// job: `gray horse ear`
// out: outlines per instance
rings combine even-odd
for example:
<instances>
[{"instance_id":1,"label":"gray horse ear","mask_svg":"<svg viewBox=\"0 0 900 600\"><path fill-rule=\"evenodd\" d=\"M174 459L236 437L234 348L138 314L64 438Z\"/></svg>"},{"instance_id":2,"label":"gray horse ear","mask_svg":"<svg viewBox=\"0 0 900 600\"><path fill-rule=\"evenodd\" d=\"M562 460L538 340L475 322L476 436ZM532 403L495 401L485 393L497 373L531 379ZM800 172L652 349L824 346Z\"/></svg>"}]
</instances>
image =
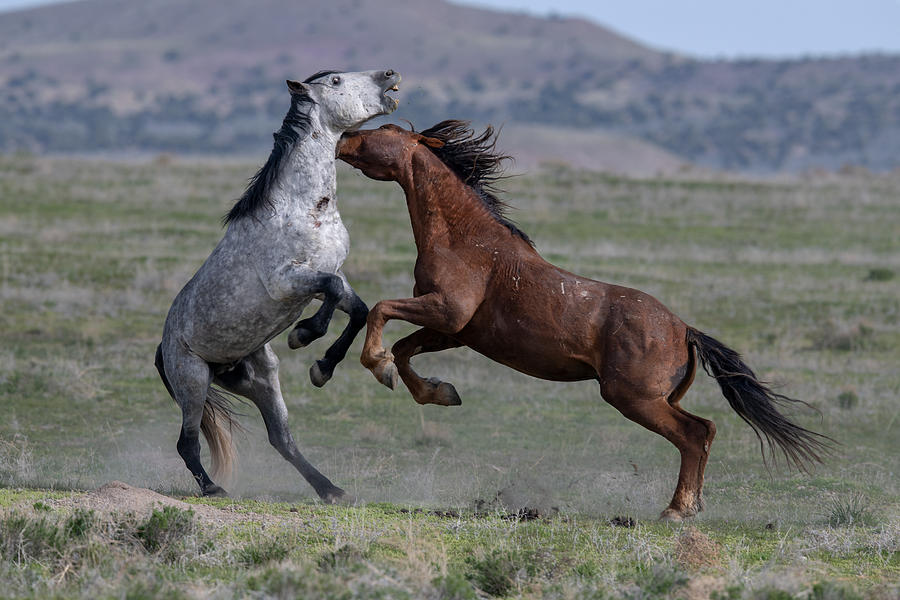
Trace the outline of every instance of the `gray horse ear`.
<instances>
[{"instance_id":1,"label":"gray horse ear","mask_svg":"<svg viewBox=\"0 0 900 600\"><path fill-rule=\"evenodd\" d=\"M305 84L298 81L288 79L286 81L288 88L292 94L304 94L309 92L309 88Z\"/></svg>"}]
</instances>

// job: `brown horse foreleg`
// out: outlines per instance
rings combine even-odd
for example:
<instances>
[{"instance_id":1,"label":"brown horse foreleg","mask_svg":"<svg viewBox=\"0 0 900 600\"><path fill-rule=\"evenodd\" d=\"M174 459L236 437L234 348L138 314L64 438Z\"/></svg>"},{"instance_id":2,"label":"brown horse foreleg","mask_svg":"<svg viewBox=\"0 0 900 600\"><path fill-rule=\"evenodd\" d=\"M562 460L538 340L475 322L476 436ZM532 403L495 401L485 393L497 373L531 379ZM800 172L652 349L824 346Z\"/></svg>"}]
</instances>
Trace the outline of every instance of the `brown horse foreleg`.
<instances>
[{"instance_id":1,"label":"brown horse foreleg","mask_svg":"<svg viewBox=\"0 0 900 600\"><path fill-rule=\"evenodd\" d=\"M458 347L462 344L443 334L427 328L423 328L396 342L392 348L395 359L395 363L401 378L415 400L418 404L435 404L445 406L456 406L462 404L459 395L453 385L435 378L424 379L417 374L411 366L409 360L413 356L424 353L435 352Z\"/></svg>"},{"instance_id":2,"label":"brown horse foreleg","mask_svg":"<svg viewBox=\"0 0 900 600\"><path fill-rule=\"evenodd\" d=\"M660 519L679 520L694 516L701 510L701 493L704 468L715 429L710 430L700 418L669 404L664 397L650 400L626 398L604 398L627 418L664 437L677 447L682 457L677 486L669 506L660 515Z\"/></svg>"},{"instance_id":3,"label":"brown horse foreleg","mask_svg":"<svg viewBox=\"0 0 900 600\"><path fill-rule=\"evenodd\" d=\"M478 306L477 302L467 302L464 297L448 297L435 291L415 298L388 300L381 300L368 313L365 344L360 358L362 364L371 371L381 383L392 389L396 386L398 373L393 361L393 354L383 348L383 329L387 321L394 319L402 320L446 334L452 334L461 330L471 318Z\"/></svg>"}]
</instances>

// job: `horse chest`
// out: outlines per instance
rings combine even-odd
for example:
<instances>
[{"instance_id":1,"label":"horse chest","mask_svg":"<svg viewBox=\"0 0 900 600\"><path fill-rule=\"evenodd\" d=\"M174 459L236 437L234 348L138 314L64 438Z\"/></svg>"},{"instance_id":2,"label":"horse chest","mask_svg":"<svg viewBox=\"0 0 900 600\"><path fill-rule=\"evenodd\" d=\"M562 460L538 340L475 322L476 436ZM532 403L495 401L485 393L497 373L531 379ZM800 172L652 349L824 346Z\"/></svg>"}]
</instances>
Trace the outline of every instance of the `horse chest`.
<instances>
[{"instance_id":1,"label":"horse chest","mask_svg":"<svg viewBox=\"0 0 900 600\"><path fill-rule=\"evenodd\" d=\"M349 251L349 236L346 229L335 210L329 213L318 215L315 221L302 219L291 224L286 238L289 242L289 251L292 260L308 265L312 268L333 272L340 268Z\"/></svg>"}]
</instances>

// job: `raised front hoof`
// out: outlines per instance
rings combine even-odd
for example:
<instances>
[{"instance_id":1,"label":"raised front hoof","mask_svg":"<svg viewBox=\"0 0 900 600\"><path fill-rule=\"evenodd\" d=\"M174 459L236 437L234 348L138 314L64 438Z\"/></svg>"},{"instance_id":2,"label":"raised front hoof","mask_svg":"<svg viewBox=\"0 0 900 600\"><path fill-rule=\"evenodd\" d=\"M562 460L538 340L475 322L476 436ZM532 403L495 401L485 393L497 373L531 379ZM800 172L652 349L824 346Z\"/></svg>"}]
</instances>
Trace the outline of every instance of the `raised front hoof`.
<instances>
[{"instance_id":1,"label":"raised front hoof","mask_svg":"<svg viewBox=\"0 0 900 600\"><path fill-rule=\"evenodd\" d=\"M378 381L392 390L394 390L398 382L399 376L396 366L392 361L384 361L379 363L376 367L372 368L371 371Z\"/></svg>"},{"instance_id":2,"label":"raised front hoof","mask_svg":"<svg viewBox=\"0 0 900 600\"><path fill-rule=\"evenodd\" d=\"M217 485L212 485L202 491L202 497L228 497L227 493L224 489Z\"/></svg>"},{"instance_id":3,"label":"raised front hoof","mask_svg":"<svg viewBox=\"0 0 900 600\"><path fill-rule=\"evenodd\" d=\"M309 375L311 383L316 387L321 388L330 380L333 374L334 366L327 363L326 361L318 360L310 367Z\"/></svg>"},{"instance_id":4,"label":"raised front hoof","mask_svg":"<svg viewBox=\"0 0 900 600\"><path fill-rule=\"evenodd\" d=\"M442 406L458 406L462 404L461 398L453 385L435 378L430 378L428 381L430 389L430 393L419 401L420 404L434 404Z\"/></svg>"},{"instance_id":5,"label":"raised front hoof","mask_svg":"<svg viewBox=\"0 0 900 600\"><path fill-rule=\"evenodd\" d=\"M297 349L305 347L320 336L314 331L305 327L302 324L298 324L290 333L288 337L288 344L290 349Z\"/></svg>"}]
</instances>

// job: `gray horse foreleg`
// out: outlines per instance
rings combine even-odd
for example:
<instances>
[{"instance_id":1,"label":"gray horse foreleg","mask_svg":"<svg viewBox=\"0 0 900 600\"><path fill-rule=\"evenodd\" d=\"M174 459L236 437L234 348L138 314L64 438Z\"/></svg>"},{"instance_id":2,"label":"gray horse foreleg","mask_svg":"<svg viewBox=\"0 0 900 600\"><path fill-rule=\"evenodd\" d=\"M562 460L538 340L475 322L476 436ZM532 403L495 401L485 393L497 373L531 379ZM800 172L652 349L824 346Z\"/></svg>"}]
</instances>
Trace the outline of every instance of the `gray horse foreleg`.
<instances>
[{"instance_id":1,"label":"gray horse foreleg","mask_svg":"<svg viewBox=\"0 0 900 600\"><path fill-rule=\"evenodd\" d=\"M323 358L316 361L310 368L310 380L317 387L323 387L332 376L336 365L344 359L349 348L358 333L365 325L368 312L368 307L348 284L347 288L348 292L336 307L349 315L349 322L335 342L327 349Z\"/></svg>"},{"instance_id":2,"label":"gray horse foreleg","mask_svg":"<svg viewBox=\"0 0 900 600\"><path fill-rule=\"evenodd\" d=\"M312 294L320 293L324 295L323 303L313 316L299 321L289 335L288 344L291 349L295 349L307 346L311 342L321 337L326 333L335 309L344 296L344 282L338 275L327 273L319 273L317 279L310 282L306 292Z\"/></svg>"},{"instance_id":3,"label":"gray horse foreleg","mask_svg":"<svg viewBox=\"0 0 900 600\"><path fill-rule=\"evenodd\" d=\"M267 344L261 349L244 359L230 371L216 376L215 382L230 391L250 399L259 409L266 426L270 443L285 459L289 461L314 489L321 499L327 502L335 502L346 494L305 459L298 449L289 430L287 409L282 396L278 374L278 358Z\"/></svg>"}]
</instances>

